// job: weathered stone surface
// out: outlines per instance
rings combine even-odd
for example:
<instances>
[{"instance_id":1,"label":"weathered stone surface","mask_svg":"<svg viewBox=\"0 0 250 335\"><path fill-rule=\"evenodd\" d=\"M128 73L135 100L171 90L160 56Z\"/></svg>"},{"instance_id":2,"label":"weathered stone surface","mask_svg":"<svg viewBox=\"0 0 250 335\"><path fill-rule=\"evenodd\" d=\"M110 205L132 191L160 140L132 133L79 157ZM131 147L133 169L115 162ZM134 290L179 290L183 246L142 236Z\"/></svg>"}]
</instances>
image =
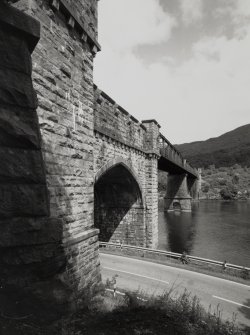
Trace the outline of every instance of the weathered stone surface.
<instances>
[{"instance_id":1,"label":"weathered stone surface","mask_svg":"<svg viewBox=\"0 0 250 335\"><path fill-rule=\"evenodd\" d=\"M42 156L40 151L32 150L26 150L14 148L0 148L0 162L1 160L0 169L0 182L5 183L22 183L20 184L29 183L41 184L45 183L45 175L43 169L40 168L43 164Z\"/></svg>"},{"instance_id":2,"label":"weathered stone surface","mask_svg":"<svg viewBox=\"0 0 250 335\"><path fill-rule=\"evenodd\" d=\"M114 206L108 205L103 201L100 201L101 197L97 186L95 189L95 226L100 229L100 239L104 240L121 241L131 244L152 247L157 247L158 239L158 184L157 165L158 159L157 152L159 152L158 147L159 126L153 121L149 121L145 126L141 124L120 106L116 105L114 101L104 93L95 88L94 121L95 136L94 149L94 172L97 177L108 175L108 171L117 166L124 166L130 176L135 179L134 183L140 190L143 204L136 208L135 203L117 204L117 199L122 198L121 194L125 195L129 200L133 191L126 187L122 189L120 185L121 180L117 186L112 178L107 178L107 197L113 200ZM115 197L112 197L112 187L116 187L119 191ZM118 177L126 183L128 183L128 176L126 179L122 174ZM103 190L106 188L102 185Z\"/></svg>"},{"instance_id":3,"label":"weathered stone surface","mask_svg":"<svg viewBox=\"0 0 250 335\"><path fill-rule=\"evenodd\" d=\"M63 3L67 4L71 9L76 17L78 17L81 22L85 25L87 25L87 27L91 32L94 36L97 36L97 1L99 0L87 1L82 1L82 2L71 0L63 0Z\"/></svg>"},{"instance_id":4,"label":"weathered stone surface","mask_svg":"<svg viewBox=\"0 0 250 335\"><path fill-rule=\"evenodd\" d=\"M33 148L40 149L40 137L38 129L37 117L34 110L27 109L21 108L17 106L8 106L3 104L0 108L0 145L3 146L15 147L24 148Z\"/></svg>"},{"instance_id":5,"label":"weathered stone surface","mask_svg":"<svg viewBox=\"0 0 250 335\"><path fill-rule=\"evenodd\" d=\"M54 219L54 220L49 219L46 217L37 218L31 217L16 217L11 219L9 218L0 220L0 232L1 236L0 243L0 247L9 247L28 246L46 244L50 244L61 243L62 235L63 224L63 220Z\"/></svg>"},{"instance_id":6,"label":"weathered stone surface","mask_svg":"<svg viewBox=\"0 0 250 335\"><path fill-rule=\"evenodd\" d=\"M100 266L98 254L98 229L101 228L100 237L109 240L151 247L156 247L158 239L158 194L157 190L158 178L157 172L159 155L159 126L154 119L140 123L106 94L93 87L93 58L99 43L95 40L97 32L97 0L59 0L55 7L50 0L19 0L15 6L38 19L42 27L41 38L33 54L33 87L31 79L31 52L39 36L38 23L8 6L3 8L9 16L6 20L0 12L0 32L3 62L0 67L0 159L6 158L0 168L0 265L4 280L21 285L46 279L46 283L61 279L71 289L79 290L93 286L100 280ZM38 100L37 117L35 111ZM11 38L6 38L7 32Z\"/></svg>"},{"instance_id":7,"label":"weathered stone surface","mask_svg":"<svg viewBox=\"0 0 250 335\"><path fill-rule=\"evenodd\" d=\"M32 52L38 41L40 37L40 25L38 21L29 16L24 14L20 16L20 12L14 8L6 4L5 2L1 1L0 4L0 18L1 26L7 26L14 36L17 34L20 36L21 34L21 40L25 41L26 44L30 52Z\"/></svg>"},{"instance_id":8,"label":"weathered stone surface","mask_svg":"<svg viewBox=\"0 0 250 335\"><path fill-rule=\"evenodd\" d=\"M93 206L93 181L94 177L93 160L93 58L91 39L82 41L79 31L69 27L67 18L59 11L52 11L51 1L34 1L20 0L16 6L39 20L42 25L42 32L40 41L33 54L33 71L34 87L38 96L38 106L37 110L41 135L43 156L46 173L46 182L49 192L49 203L50 215L47 221L40 225L36 218L37 231L29 231L30 224L26 225L23 220L23 231L20 227L20 237L23 241L28 242L28 235L32 239L34 247L27 249L34 255L29 258L22 248L20 250L25 264L25 272L28 277L28 267L36 279L39 274L39 264L42 269L40 275L43 273L49 277L57 272L61 272L66 283L79 290L96 284L100 279L100 274L98 252L98 231L94 229ZM86 27L88 34L96 36L97 26L97 2L92 0L76 1L68 1L63 1L74 10ZM53 244L52 237L56 238L55 245L59 247L46 258L34 245L40 241L44 246ZM25 133L31 138L29 130L31 125L27 118L24 122L22 114L21 120L27 127ZM18 243L16 235L11 239L6 238L10 244ZM14 164L11 175L18 175L19 171ZM56 223L49 229L52 218L54 223L58 220L62 224ZM17 224L11 223L17 230ZM33 175L27 177L33 179Z\"/></svg>"},{"instance_id":9,"label":"weathered stone surface","mask_svg":"<svg viewBox=\"0 0 250 335\"><path fill-rule=\"evenodd\" d=\"M33 185L21 184L0 184L0 216L3 217L28 216L44 216L48 214L47 201L47 191L46 186L37 184Z\"/></svg>"},{"instance_id":10,"label":"weathered stone surface","mask_svg":"<svg viewBox=\"0 0 250 335\"><path fill-rule=\"evenodd\" d=\"M164 197L164 209L167 210L172 210L177 209L186 211L190 211L191 209L191 199L190 191L188 187L187 179L187 175L186 174L174 175L169 174L167 178L167 182L166 193Z\"/></svg>"},{"instance_id":11,"label":"weathered stone surface","mask_svg":"<svg viewBox=\"0 0 250 335\"><path fill-rule=\"evenodd\" d=\"M36 96L32 85L31 72L31 57L30 53L38 39L39 23L1 2L0 7L0 39L1 43L0 84L0 184L0 249L0 265L1 269L0 278L1 283L8 283L15 282L19 284L26 284L34 278L32 264L40 261L42 265L47 257L48 247L53 239L58 240L61 229L54 225L50 225L48 219L49 212L48 201L48 191L46 185L45 173L40 147L40 136L38 127L37 116L34 109L36 105ZM36 244L44 243L43 252L38 253ZM34 277L39 278L39 271ZM52 260L53 251L49 254ZM25 267L29 263L29 268Z\"/></svg>"},{"instance_id":12,"label":"weathered stone surface","mask_svg":"<svg viewBox=\"0 0 250 335\"><path fill-rule=\"evenodd\" d=\"M34 110L37 106L37 102L36 95L33 89L33 86L29 76L12 70L13 69L6 69L0 68L0 103L23 107L34 108Z\"/></svg>"},{"instance_id":13,"label":"weathered stone surface","mask_svg":"<svg viewBox=\"0 0 250 335\"><path fill-rule=\"evenodd\" d=\"M29 50L27 49L27 45L25 41L20 39L19 37L14 35L10 35L6 27L3 27L0 31L0 57L1 61L0 66L1 68L10 69L21 72L28 75L31 75L31 60L29 56Z\"/></svg>"}]
</instances>

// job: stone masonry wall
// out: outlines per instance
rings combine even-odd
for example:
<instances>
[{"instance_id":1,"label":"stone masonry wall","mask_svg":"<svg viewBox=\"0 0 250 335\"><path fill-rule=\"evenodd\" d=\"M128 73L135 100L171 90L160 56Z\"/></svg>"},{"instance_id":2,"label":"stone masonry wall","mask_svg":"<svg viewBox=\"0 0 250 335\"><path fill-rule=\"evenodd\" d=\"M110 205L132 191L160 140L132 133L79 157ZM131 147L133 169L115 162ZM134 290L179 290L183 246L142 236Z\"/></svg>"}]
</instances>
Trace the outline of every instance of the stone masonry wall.
<instances>
[{"instance_id":1,"label":"stone masonry wall","mask_svg":"<svg viewBox=\"0 0 250 335\"><path fill-rule=\"evenodd\" d=\"M167 178L167 185L166 189L164 209L167 210L173 210L175 206L175 204L179 204L181 210L191 211L191 199L190 191L188 187L188 179L186 174L175 175L169 174Z\"/></svg>"},{"instance_id":2,"label":"stone masonry wall","mask_svg":"<svg viewBox=\"0 0 250 335\"><path fill-rule=\"evenodd\" d=\"M144 245L156 248L158 240L158 189L157 168L158 154L156 145L159 132L159 127L155 121L151 120L140 123L106 94L95 87L94 124L95 137L94 148L94 174L96 175L106 166L110 167L120 163L123 164L133 171L141 190L144 203L144 223L142 222L145 237L144 241ZM147 133L147 125L150 129ZM143 217L139 213L138 217ZM151 140L151 147L149 144Z\"/></svg>"},{"instance_id":3,"label":"stone masonry wall","mask_svg":"<svg viewBox=\"0 0 250 335\"><path fill-rule=\"evenodd\" d=\"M121 143L116 141L113 141L108 137L95 131L94 155L95 159L94 164L94 174L96 175L98 171L113 161L114 161L113 167L117 164L122 163L134 172L137 177L141 187L144 210L146 210L147 199L145 193L145 179L146 159L145 154L141 152L139 153L127 147ZM113 241L117 240L130 242L129 244L145 245L144 239L141 239L137 242L127 238L126 235L122 236L121 231L127 228L127 224L132 223L127 220L132 218L132 213L131 215L132 208L115 208L110 208L103 213L103 209L99 209L102 211L98 214L99 222L102 217L102 225L108 224L107 229L113 229L112 226L118 215L124 220L121 220L122 225L115 229L120 231L114 235L112 239ZM141 217L141 225L144 226L144 216L140 216L138 212L138 218ZM119 210L119 213L115 213L115 210ZM141 211L139 208L136 212ZM115 220L112 220L113 215ZM121 212L125 211L124 214Z\"/></svg>"},{"instance_id":4,"label":"stone masonry wall","mask_svg":"<svg viewBox=\"0 0 250 335\"><path fill-rule=\"evenodd\" d=\"M58 282L76 292L88 287L94 287L100 280L98 233L94 221L94 189L98 182L111 168L120 165L127 170L121 189L125 197L129 198L128 190L123 187L128 180L134 188L134 194L140 194L135 201L123 206L106 209L100 208L98 219L102 221L101 225L112 221L107 231L112 228L113 219L122 214L122 225L115 227L114 239L123 240L125 235L130 243L157 248L158 236L158 160L160 156L158 142L160 125L154 120L138 121L106 94L93 85L93 64L95 53L101 49L97 41L97 0L19 0L15 4L19 12L1 2L0 21L1 48L0 79L0 157L3 157L0 169L1 224L0 229L0 246L3 251L0 257L2 272L1 282L5 280L20 285L34 285L39 282L47 282L51 292L51 296L60 301L63 295L58 294ZM33 73L31 67L31 53L39 38L37 22L32 32L32 20L23 13L29 14L41 24L41 37L32 55ZM25 31L16 33L17 27L10 27L15 22ZM20 17L25 17L27 25L20 21ZM120 178L113 174L113 180ZM114 186L119 185L119 180Z\"/></svg>"},{"instance_id":5,"label":"stone masonry wall","mask_svg":"<svg viewBox=\"0 0 250 335\"><path fill-rule=\"evenodd\" d=\"M42 140L42 149L46 172L46 180L49 192L50 221L57 225L61 231L61 247L65 256L65 261L61 271L63 280L79 290L87 286L94 286L100 279L100 275L98 251L98 230L94 228L93 213L94 196L93 191L94 168L93 145L94 141L93 132L94 117L93 112L93 59L99 44L94 40L97 30L97 0L89 0L61 1L37 0L21 0L15 5L21 10L35 17L41 23L41 38L33 55L33 79L38 98L38 109L37 109ZM53 261L59 262L60 256Z\"/></svg>"},{"instance_id":6,"label":"stone masonry wall","mask_svg":"<svg viewBox=\"0 0 250 335\"><path fill-rule=\"evenodd\" d=\"M95 86L94 115L94 128L105 134L109 135L116 139L120 142L125 144L130 145L141 150L145 150L145 137L146 129L142 123L141 123L120 106L115 103L108 95L101 91Z\"/></svg>"},{"instance_id":7,"label":"stone masonry wall","mask_svg":"<svg viewBox=\"0 0 250 335\"><path fill-rule=\"evenodd\" d=\"M151 244L147 244L148 247L152 246L156 248L158 244L158 167L159 149L158 142L160 125L154 120L147 120L142 123L146 127L145 142L146 148L149 153L147 162L146 167L146 190L148 202L148 209L146 215L146 222L150 224L146 225L147 231L148 241L152 241Z\"/></svg>"},{"instance_id":8,"label":"stone masonry wall","mask_svg":"<svg viewBox=\"0 0 250 335\"><path fill-rule=\"evenodd\" d=\"M58 241L58 232L49 225L47 219L49 212L48 194L46 184L45 172L42 157L40 135L36 111L37 101L31 78L32 67L31 62L31 54L39 39L40 29L38 22L14 9L8 5L1 2L0 7L0 133L0 263L1 270L0 275L1 288L11 284L24 285L33 278L39 279L48 265L47 261L51 253L55 252L56 247L53 241ZM40 259L42 264L39 274L37 271L37 263ZM49 245L45 246L46 241Z\"/></svg>"},{"instance_id":9,"label":"stone masonry wall","mask_svg":"<svg viewBox=\"0 0 250 335\"><path fill-rule=\"evenodd\" d=\"M107 208L100 207L98 210L98 216L96 217L97 225L100 229L100 241L117 243L121 243L131 245L144 246L145 242L144 217L145 217L143 208L121 208L117 207L113 208ZM116 226L117 219L121 220L119 226ZM107 236L110 236L112 233L112 238L107 240Z\"/></svg>"}]
</instances>

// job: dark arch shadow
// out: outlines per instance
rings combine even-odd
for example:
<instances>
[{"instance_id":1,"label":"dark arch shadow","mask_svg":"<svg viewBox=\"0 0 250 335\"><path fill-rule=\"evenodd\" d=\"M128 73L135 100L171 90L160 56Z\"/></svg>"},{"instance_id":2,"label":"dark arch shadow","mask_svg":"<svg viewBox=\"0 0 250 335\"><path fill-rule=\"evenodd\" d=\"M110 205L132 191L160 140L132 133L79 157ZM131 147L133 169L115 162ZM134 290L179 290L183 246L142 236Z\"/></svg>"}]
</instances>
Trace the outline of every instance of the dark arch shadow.
<instances>
[{"instance_id":1,"label":"dark arch shadow","mask_svg":"<svg viewBox=\"0 0 250 335\"><path fill-rule=\"evenodd\" d=\"M181 205L178 201L174 201L173 204L173 209L179 211L181 211Z\"/></svg>"},{"instance_id":2,"label":"dark arch shadow","mask_svg":"<svg viewBox=\"0 0 250 335\"><path fill-rule=\"evenodd\" d=\"M97 181L107 172L111 169L113 169L115 166L120 165L124 167L126 169L136 182L141 194L143 205L144 207L145 203L145 198L144 193L140 185L140 182L136 172L135 171L129 162L127 161L123 158L119 156L111 160L103 166L101 168L96 174L95 178L95 182L99 182Z\"/></svg>"},{"instance_id":3,"label":"dark arch shadow","mask_svg":"<svg viewBox=\"0 0 250 335\"><path fill-rule=\"evenodd\" d=\"M108 168L105 172L100 175L94 186L95 202L94 219L95 225L100 231L99 237L101 241L108 242L122 242L126 244L139 245L143 245L144 241L144 209L142 193L139 184L129 169L123 163L118 163L113 166Z\"/></svg>"}]
</instances>

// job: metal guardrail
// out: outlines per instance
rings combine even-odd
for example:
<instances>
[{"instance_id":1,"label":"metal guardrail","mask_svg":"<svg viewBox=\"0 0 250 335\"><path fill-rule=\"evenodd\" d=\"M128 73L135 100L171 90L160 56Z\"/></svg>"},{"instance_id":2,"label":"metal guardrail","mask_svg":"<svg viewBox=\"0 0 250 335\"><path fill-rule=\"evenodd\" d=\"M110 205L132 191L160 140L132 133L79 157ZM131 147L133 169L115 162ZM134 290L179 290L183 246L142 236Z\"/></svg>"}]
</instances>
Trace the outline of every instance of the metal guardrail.
<instances>
[{"instance_id":1,"label":"metal guardrail","mask_svg":"<svg viewBox=\"0 0 250 335\"><path fill-rule=\"evenodd\" d=\"M122 249L129 249L139 251L144 251L155 254L168 256L177 259L181 258L181 254L168 251L154 249L122 244L118 243L100 242L99 241L100 247L107 247L111 246ZM186 255L189 260L194 260L198 262L215 265L222 267L224 263L224 262L198 257L196 256ZM236 265L230 263L226 263L226 268L238 270L245 270L250 271L250 268Z\"/></svg>"}]
</instances>

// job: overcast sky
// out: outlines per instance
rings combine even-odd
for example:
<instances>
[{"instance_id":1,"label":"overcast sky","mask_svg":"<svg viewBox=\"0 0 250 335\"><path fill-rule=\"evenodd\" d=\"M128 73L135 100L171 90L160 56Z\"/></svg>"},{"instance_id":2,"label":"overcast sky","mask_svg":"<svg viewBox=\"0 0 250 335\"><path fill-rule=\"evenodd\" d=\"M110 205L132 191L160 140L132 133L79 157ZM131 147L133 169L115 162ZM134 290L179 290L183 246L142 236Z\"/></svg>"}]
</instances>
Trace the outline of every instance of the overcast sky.
<instances>
[{"instance_id":1,"label":"overcast sky","mask_svg":"<svg viewBox=\"0 0 250 335\"><path fill-rule=\"evenodd\" d=\"M218 136L239 126L250 123L250 0L100 0L99 5L99 41L103 50L96 56L94 76L96 84L119 104L139 120L155 118L161 125L161 132L174 144L206 139L212 137Z\"/></svg>"}]
</instances>

